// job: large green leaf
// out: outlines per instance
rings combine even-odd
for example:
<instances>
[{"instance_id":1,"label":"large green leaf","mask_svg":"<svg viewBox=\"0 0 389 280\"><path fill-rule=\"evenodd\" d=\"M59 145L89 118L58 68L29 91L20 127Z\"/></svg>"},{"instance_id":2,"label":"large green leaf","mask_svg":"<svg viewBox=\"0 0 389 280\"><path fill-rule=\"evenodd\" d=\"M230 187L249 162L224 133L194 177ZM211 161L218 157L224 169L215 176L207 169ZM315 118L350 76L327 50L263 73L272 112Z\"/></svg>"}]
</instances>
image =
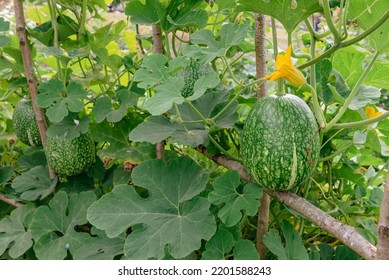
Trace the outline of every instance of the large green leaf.
<instances>
[{"instance_id":1,"label":"large green leaf","mask_svg":"<svg viewBox=\"0 0 389 280\"><path fill-rule=\"evenodd\" d=\"M153 115L160 115L166 112L172 108L174 103L179 104L183 103L185 100L183 96L181 95L181 91L184 87L184 77L170 77L164 84L160 85L155 88L155 95L152 97L146 100L144 107Z\"/></svg>"},{"instance_id":2,"label":"large green leaf","mask_svg":"<svg viewBox=\"0 0 389 280\"><path fill-rule=\"evenodd\" d=\"M10 216L8 216L0 220L0 256L9 248L9 255L13 258L18 258L28 250L33 244L31 233L27 229L31 220L31 215L35 209L29 205L25 205L18 208L11 212Z\"/></svg>"},{"instance_id":3,"label":"large green leaf","mask_svg":"<svg viewBox=\"0 0 389 280\"><path fill-rule=\"evenodd\" d=\"M108 238L103 231L99 230L95 228L92 228L91 233L94 237L88 239L75 251L73 255L73 259L80 260L113 260L117 256L123 254L123 249L125 242L125 235L114 238Z\"/></svg>"},{"instance_id":4,"label":"large green leaf","mask_svg":"<svg viewBox=\"0 0 389 280\"><path fill-rule=\"evenodd\" d=\"M275 18L281 22L288 33L292 33L292 32L299 23L311 15L316 12L322 11L322 8L318 0L273 0L269 1L263 0L264 1L256 0L238 0L238 7L235 9L238 11L250 11L258 13L265 14L271 16Z\"/></svg>"},{"instance_id":5,"label":"large green leaf","mask_svg":"<svg viewBox=\"0 0 389 280\"><path fill-rule=\"evenodd\" d=\"M363 72L362 63L365 61L366 53L359 50L355 46L351 46L346 48L338 50L332 57L332 63L334 68L340 73L347 84L351 89L355 85L358 80Z\"/></svg>"},{"instance_id":6,"label":"large green leaf","mask_svg":"<svg viewBox=\"0 0 389 280\"><path fill-rule=\"evenodd\" d=\"M357 93L351 102L348 108L352 110L357 110L365 106L370 103L374 104L375 103L377 102L381 95L381 93L380 89L370 86L366 86L362 85Z\"/></svg>"},{"instance_id":7,"label":"large green leaf","mask_svg":"<svg viewBox=\"0 0 389 280\"><path fill-rule=\"evenodd\" d=\"M229 170L213 182L214 191L210 192L208 198L211 203L217 205L223 205L219 211L218 216L227 227L232 226L239 222L242 216L241 210L244 210L247 215L252 216L257 213L259 205L259 200L262 196L262 188L255 184L251 183L245 185L242 192L238 192L237 188L241 185L240 177L237 171Z\"/></svg>"},{"instance_id":8,"label":"large green leaf","mask_svg":"<svg viewBox=\"0 0 389 280\"><path fill-rule=\"evenodd\" d=\"M234 260L259 260L260 258L258 251L257 251L253 242L249 240L239 240L235 245L233 251Z\"/></svg>"},{"instance_id":9,"label":"large green leaf","mask_svg":"<svg viewBox=\"0 0 389 280\"><path fill-rule=\"evenodd\" d=\"M170 137L172 142L188 145L194 147L204 143L208 140L208 131L203 125L199 124L189 124L185 125L181 123L171 122L167 117L163 116L150 116L142 123L137 126L129 135L129 140L139 142L145 141L154 144Z\"/></svg>"},{"instance_id":10,"label":"large green leaf","mask_svg":"<svg viewBox=\"0 0 389 280\"><path fill-rule=\"evenodd\" d=\"M175 258L183 258L201 246L201 239L210 239L216 229L215 221L209 211L210 204L203 198L197 195L204 190L209 177L200 166L188 157L181 157L168 162L157 160L146 161L132 170L133 183L148 190L148 197L144 198L139 195L134 187L127 185L116 186L111 193L105 195L88 209L88 220L98 228L106 231L108 237L117 237L128 228L132 227L133 231L127 238L124 251L127 258L134 259L164 258L166 251Z\"/></svg>"},{"instance_id":11,"label":"large green leaf","mask_svg":"<svg viewBox=\"0 0 389 280\"><path fill-rule=\"evenodd\" d=\"M146 118L144 122L139 124L135 129L130 132L129 137L131 141L139 142L146 141L152 144L155 144L161 141L166 139L174 133L178 129L182 127L182 125L177 123L172 123L167 117L163 116L151 116Z\"/></svg>"},{"instance_id":12,"label":"large green leaf","mask_svg":"<svg viewBox=\"0 0 389 280\"><path fill-rule=\"evenodd\" d=\"M78 137L82 134L86 133L88 131L90 120L89 116L86 116L79 120L74 120L71 116L70 118L69 116L64 118L61 122L53 124L48 128L47 132L47 136L52 137L63 137L69 140L69 141Z\"/></svg>"},{"instance_id":13,"label":"large green leaf","mask_svg":"<svg viewBox=\"0 0 389 280\"><path fill-rule=\"evenodd\" d=\"M104 48L111 42L115 40L119 40L121 32L126 28L126 22L122 20L115 23L110 22L110 23L96 30L96 31L93 35L93 41L89 42L93 50L98 50L102 48Z\"/></svg>"},{"instance_id":14,"label":"large green leaf","mask_svg":"<svg viewBox=\"0 0 389 280\"><path fill-rule=\"evenodd\" d=\"M365 80L364 82L365 84L380 88L389 90L389 79L387 78L389 75L389 64L385 63L375 62L372 68L367 75Z\"/></svg>"},{"instance_id":15,"label":"large green leaf","mask_svg":"<svg viewBox=\"0 0 389 280\"><path fill-rule=\"evenodd\" d=\"M357 20L359 26L364 30L366 30L379 20L383 16L389 11L389 2L384 0L365 0L363 1L350 1L348 16L351 20ZM389 22L387 19L379 28L369 35L369 40L371 47L378 51L381 51L389 47L389 32L388 34L389 26Z\"/></svg>"},{"instance_id":16,"label":"large green leaf","mask_svg":"<svg viewBox=\"0 0 389 280\"><path fill-rule=\"evenodd\" d=\"M68 250L72 254L82 246L91 236L87 233L75 231L75 226L79 225L83 225L87 223L86 214L87 209L96 199L95 195L92 191L68 195L64 191L60 191L49 201L48 205L40 206L34 213L30 227L31 234L35 241L34 250L38 259L55 259L59 260L63 259L67 256Z\"/></svg>"},{"instance_id":17,"label":"large green leaf","mask_svg":"<svg viewBox=\"0 0 389 280\"><path fill-rule=\"evenodd\" d=\"M169 1L149 0L145 1L139 0L130 0L126 7L125 12L131 19L132 23L144 24L148 25L155 24L159 26L165 31L170 31L178 27L195 27L202 28L206 25L208 18L206 11L202 9L198 9L199 6L205 3L201 0L181 0Z\"/></svg>"},{"instance_id":18,"label":"large green leaf","mask_svg":"<svg viewBox=\"0 0 389 280\"><path fill-rule=\"evenodd\" d=\"M52 79L45 83L42 83L39 87L40 94L38 96L37 101L38 105L42 108L46 108L46 114L51 122L57 123L63 120L69 113L69 111L77 113L83 109L84 105L83 99L87 97L87 91L84 90L81 85L75 82L70 82L65 91L65 88L62 82L56 79Z\"/></svg>"},{"instance_id":19,"label":"large green leaf","mask_svg":"<svg viewBox=\"0 0 389 280\"><path fill-rule=\"evenodd\" d=\"M222 26L220 32L220 36L215 37L211 30L207 29L202 30L194 32L190 37L190 41L195 44L202 45L201 47L196 45L190 45L185 48L184 53L186 56L194 58L198 60L203 63L208 63L218 57L222 57L226 55L230 47L238 45L243 42L247 35L248 29L248 25L242 24L229 23Z\"/></svg>"},{"instance_id":20,"label":"large green leaf","mask_svg":"<svg viewBox=\"0 0 389 280\"><path fill-rule=\"evenodd\" d=\"M219 229L211 239L207 242L205 246L205 250L202 255L202 259L205 260L220 260L224 259L226 253L228 253L232 248L234 244L234 241L232 233L225 229Z\"/></svg>"},{"instance_id":21,"label":"large green leaf","mask_svg":"<svg viewBox=\"0 0 389 280\"><path fill-rule=\"evenodd\" d=\"M284 221L281 226L283 234L285 241L285 245L282 244L282 241L278 231L274 229L269 230L268 234L265 234L262 240L265 245L271 252L277 256L279 260L287 260L285 259L294 260L306 260L310 258L303 243L300 235L292 226L288 221Z\"/></svg>"},{"instance_id":22,"label":"large green leaf","mask_svg":"<svg viewBox=\"0 0 389 280\"><path fill-rule=\"evenodd\" d=\"M206 118L212 118L216 116L225 106L228 102L230 94L229 90L222 87L216 87L216 88L207 90L207 92L200 98L196 100L192 101L192 105ZM229 128L233 127L235 123L238 119L237 111L239 106L238 102L234 102L230 107L221 114L218 118L214 120L215 126L222 128ZM200 117L194 111L189 104L185 103L178 106L180 114L181 119L185 122L201 122ZM171 112L173 113L173 109Z\"/></svg>"},{"instance_id":23,"label":"large green leaf","mask_svg":"<svg viewBox=\"0 0 389 280\"><path fill-rule=\"evenodd\" d=\"M57 180L51 181L49 173L48 168L45 166L38 165L23 173L19 176L14 179L12 183L12 187L16 192L20 193L20 197L25 200L32 201L39 199L44 199L54 191Z\"/></svg>"},{"instance_id":24,"label":"large green leaf","mask_svg":"<svg viewBox=\"0 0 389 280\"><path fill-rule=\"evenodd\" d=\"M107 157L116 159L123 158L127 153L130 148L130 143L128 139L128 135L133 128L136 127L141 120L137 115L133 114L129 114L120 121L115 123L110 123L106 121L99 123L94 123L90 125L90 133L93 140L97 142L106 142L110 144L101 149L98 153L102 158Z\"/></svg>"},{"instance_id":25,"label":"large green leaf","mask_svg":"<svg viewBox=\"0 0 389 280\"><path fill-rule=\"evenodd\" d=\"M166 66L167 61L167 57L163 55L159 54L151 54L153 55L146 56L143 60L140 69L135 72L134 80L140 83L137 85L141 88L147 88L152 86L162 81L166 81L169 76L169 70Z\"/></svg>"},{"instance_id":26,"label":"large green leaf","mask_svg":"<svg viewBox=\"0 0 389 280\"><path fill-rule=\"evenodd\" d=\"M9 30L10 24L10 22L5 20L3 17L0 17L0 32L4 32Z\"/></svg>"},{"instance_id":27,"label":"large green leaf","mask_svg":"<svg viewBox=\"0 0 389 280\"><path fill-rule=\"evenodd\" d=\"M4 184L6 182L11 179L14 173L15 169L14 167L10 166L1 166L0 169L0 186Z\"/></svg>"},{"instance_id":28,"label":"large green leaf","mask_svg":"<svg viewBox=\"0 0 389 280\"><path fill-rule=\"evenodd\" d=\"M136 105L137 101L137 95L135 92L129 91L125 89L120 89L116 94L113 100L108 96L103 96L97 99L93 108L93 113L95 116L96 122L101 123L105 118L109 122L118 122L126 116L128 107L131 106Z\"/></svg>"}]
</instances>

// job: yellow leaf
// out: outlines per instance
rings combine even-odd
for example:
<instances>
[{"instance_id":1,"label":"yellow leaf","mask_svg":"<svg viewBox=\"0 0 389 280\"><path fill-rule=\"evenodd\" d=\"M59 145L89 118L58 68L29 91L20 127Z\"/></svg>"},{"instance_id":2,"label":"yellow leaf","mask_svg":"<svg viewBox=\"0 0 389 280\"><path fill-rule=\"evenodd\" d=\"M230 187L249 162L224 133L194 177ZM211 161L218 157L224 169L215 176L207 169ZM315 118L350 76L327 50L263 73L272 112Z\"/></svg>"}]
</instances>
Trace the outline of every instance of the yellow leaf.
<instances>
[{"instance_id":1,"label":"yellow leaf","mask_svg":"<svg viewBox=\"0 0 389 280\"><path fill-rule=\"evenodd\" d=\"M118 43L117 43L113 41L112 41L106 46L107 52L108 50L108 55L112 55L117 54L115 55L123 56L123 54L119 47Z\"/></svg>"},{"instance_id":2,"label":"yellow leaf","mask_svg":"<svg viewBox=\"0 0 389 280\"><path fill-rule=\"evenodd\" d=\"M45 22L50 20L50 14L48 6L47 5L42 7L36 8L38 7L30 8L27 11L27 15L30 20L38 24L41 24Z\"/></svg>"},{"instance_id":3,"label":"yellow leaf","mask_svg":"<svg viewBox=\"0 0 389 280\"><path fill-rule=\"evenodd\" d=\"M126 43L130 53L135 52L137 51L136 34L136 32L127 30L124 32L123 33L123 37L122 37L125 42Z\"/></svg>"}]
</instances>

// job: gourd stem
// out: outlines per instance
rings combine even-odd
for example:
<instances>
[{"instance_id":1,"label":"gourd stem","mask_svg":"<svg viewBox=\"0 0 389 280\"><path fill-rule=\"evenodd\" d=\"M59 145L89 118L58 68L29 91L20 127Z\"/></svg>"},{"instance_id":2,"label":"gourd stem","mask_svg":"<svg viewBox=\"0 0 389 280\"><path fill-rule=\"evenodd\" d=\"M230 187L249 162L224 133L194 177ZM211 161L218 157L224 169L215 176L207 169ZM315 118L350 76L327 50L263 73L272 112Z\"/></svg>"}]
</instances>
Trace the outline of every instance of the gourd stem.
<instances>
[{"instance_id":1,"label":"gourd stem","mask_svg":"<svg viewBox=\"0 0 389 280\"><path fill-rule=\"evenodd\" d=\"M317 94L316 90L311 86L312 85L306 84L311 90L312 100L314 114L319 125L321 129L323 129L327 127L323 111L322 110L319 103Z\"/></svg>"},{"instance_id":2,"label":"gourd stem","mask_svg":"<svg viewBox=\"0 0 389 280\"><path fill-rule=\"evenodd\" d=\"M212 122L214 122L235 102L244 91L246 89L241 89L228 103L222 110L211 119ZM255 82L261 81L258 83L258 87L260 87L264 82L264 80L260 81L261 80L256 80Z\"/></svg>"},{"instance_id":3,"label":"gourd stem","mask_svg":"<svg viewBox=\"0 0 389 280\"><path fill-rule=\"evenodd\" d=\"M274 61L276 61L278 54L278 48L277 33L277 29L275 20L272 16L271 20L272 26L272 39L273 45ZM283 80L282 79L278 79L276 82L276 95L279 96L283 96L284 94Z\"/></svg>"},{"instance_id":4,"label":"gourd stem","mask_svg":"<svg viewBox=\"0 0 389 280\"><path fill-rule=\"evenodd\" d=\"M332 31L331 32L334 36L334 42L335 44L339 43L339 42L341 38L340 33L339 35L338 30L335 25L333 21L331 16L331 12L329 2L328 0L323 0L323 5L324 14L328 28Z\"/></svg>"},{"instance_id":5,"label":"gourd stem","mask_svg":"<svg viewBox=\"0 0 389 280\"><path fill-rule=\"evenodd\" d=\"M302 69L320 61L325 58L328 57L337 50L354 44L360 41L365 38L380 27L389 17L389 11L387 11L378 21L359 35L349 40L341 42L335 45L330 48L325 52L318 56L298 66L298 69ZM348 3L349 1L345 2ZM345 37L347 37L346 34Z\"/></svg>"},{"instance_id":6,"label":"gourd stem","mask_svg":"<svg viewBox=\"0 0 389 280\"><path fill-rule=\"evenodd\" d=\"M186 100L186 102L190 107L199 117L204 123L205 124L208 126L210 126L210 124L209 120L206 119L191 102L192 101Z\"/></svg>"},{"instance_id":7,"label":"gourd stem","mask_svg":"<svg viewBox=\"0 0 389 280\"><path fill-rule=\"evenodd\" d=\"M340 148L328 156L324 157L319 159L319 162L322 162L327 161L332 159L336 156L341 154L354 145L352 144L354 143L350 143L348 144L344 147Z\"/></svg>"},{"instance_id":8,"label":"gourd stem","mask_svg":"<svg viewBox=\"0 0 389 280\"><path fill-rule=\"evenodd\" d=\"M210 141L214 144L217 149L218 149L229 158L236 161L241 162L242 162L242 159L238 157L232 155L227 151L218 143L217 142L210 134L209 137Z\"/></svg>"},{"instance_id":9,"label":"gourd stem","mask_svg":"<svg viewBox=\"0 0 389 280\"><path fill-rule=\"evenodd\" d=\"M333 129L355 128L354 127L369 125L380 121L385 119L389 117L389 111L388 111L376 117L359 121L346 123L335 124L332 128Z\"/></svg>"},{"instance_id":10,"label":"gourd stem","mask_svg":"<svg viewBox=\"0 0 389 280\"><path fill-rule=\"evenodd\" d=\"M346 111L353 98L354 98L361 86L364 80L368 74L374 63L378 57L380 53L378 50L361 76L354 87L337 114L335 116L327 125L324 129L324 133L328 131L336 124Z\"/></svg>"}]
</instances>

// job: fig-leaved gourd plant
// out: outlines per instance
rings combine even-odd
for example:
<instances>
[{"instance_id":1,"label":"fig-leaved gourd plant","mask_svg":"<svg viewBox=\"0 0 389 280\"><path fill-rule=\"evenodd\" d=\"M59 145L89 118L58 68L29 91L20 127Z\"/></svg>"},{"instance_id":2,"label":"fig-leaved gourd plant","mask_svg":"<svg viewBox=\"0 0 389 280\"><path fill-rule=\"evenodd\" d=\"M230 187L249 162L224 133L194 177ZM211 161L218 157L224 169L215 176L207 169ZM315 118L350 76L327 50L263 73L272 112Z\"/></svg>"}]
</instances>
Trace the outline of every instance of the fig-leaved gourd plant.
<instances>
[{"instance_id":1,"label":"fig-leaved gourd plant","mask_svg":"<svg viewBox=\"0 0 389 280\"><path fill-rule=\"evenodd\" d=\"M67 1L63 0L29 1L6 1L5 8L15 10L0 17L0 259L337 259L389 259L388 241L383 233L389 229L387 192L389 127L388 96L389 2L385 0L347 1L318 0L280 1L242 0L202 1L121 0L125 13L110 13L104 0ZM29 100L34 122L28 123L18 117L18 108L25 98ZM263 15L265 36L259 40L258 15ZM19 133L21 123L28 125L27 138ZM267 62L267 73L256 73L256 68ZM267 194L271 197L270 205L260 203ZM259 213L270 214L264 219ZM264 220L266 231L261 234Z\"/></svg>"}]
</instances>

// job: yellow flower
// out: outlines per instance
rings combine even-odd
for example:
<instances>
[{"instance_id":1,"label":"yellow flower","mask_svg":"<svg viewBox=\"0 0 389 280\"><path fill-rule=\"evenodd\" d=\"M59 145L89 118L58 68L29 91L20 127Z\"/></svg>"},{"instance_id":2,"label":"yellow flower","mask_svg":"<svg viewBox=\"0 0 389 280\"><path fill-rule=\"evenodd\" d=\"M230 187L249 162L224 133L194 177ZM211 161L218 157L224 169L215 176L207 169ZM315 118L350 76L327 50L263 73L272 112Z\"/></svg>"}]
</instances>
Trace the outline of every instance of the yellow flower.
<instances>
[{"instance_id":1,"label":"yellow flower","mask_svg":"<svg viewBox=\"0 0 389 280\"><path fill-rule=\"evenodd\" d=\"M368 108L367 106L365 110L365 114L368 120L369 119L370 119L378 116L382 114L383 113L378 111L373 107L368 106Z\"/></svg>"},{"instance_id":2,"label":"yellow flower","mask_svg":"<svg viewBox=\"0 0 389 280\"><path fill-rule=\"evenodd\" d=\"M305 84L306 81L304 76L301 71L296 68L292 63L291 57L292 49L290 44L285 53L286 54L278 54L276 60L276 71L264 77L265 80L268 80L273 81L280 78L283 78L297 86L301 86L301 85Z\"/></svg>"}]
</instances>

